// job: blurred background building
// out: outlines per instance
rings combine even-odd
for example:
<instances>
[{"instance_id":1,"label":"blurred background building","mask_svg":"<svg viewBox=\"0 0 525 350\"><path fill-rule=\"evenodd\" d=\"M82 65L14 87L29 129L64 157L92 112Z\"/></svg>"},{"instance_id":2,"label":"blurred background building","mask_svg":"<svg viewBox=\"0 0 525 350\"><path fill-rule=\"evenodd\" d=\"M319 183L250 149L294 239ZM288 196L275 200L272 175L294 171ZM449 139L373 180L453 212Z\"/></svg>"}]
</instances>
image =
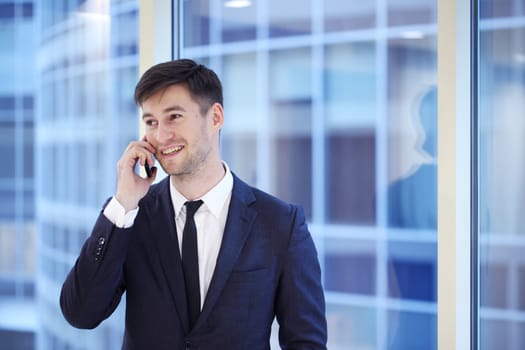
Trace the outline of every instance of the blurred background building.
<instances>
[{"instance_id":1,"label":"blurred background building","mask_svg":"<svg viewBox=\"0 0 525 350\"><path fill-rule=\"evenodd\" d=\"M138 138L138 115L132 96L138 76L138 1L62 1L35 1L36 32L39 38L37 56L38 77L36 88L39 103L36 115L36 197L38 238L38 271L36 276L37 288L38 335L36 344L38 349L116 349L121 347L123 324L123 314L121 309L101 327L91 332L76 330L66 323L59 309L58 298L62 284L93 224L105 200L114 192L116 162L128 142Z\"/></svg>"},{"instance_id":2,"label":"blurred background building","mask_svg":"<svg viewBox=\"0 0 525 350\"><path fill-rule=\"evenodd\" d=\"M183 0L172 2L180 12L175 42L165 41L184 57L192 57L217 71L224 84L226 123L222 138L223 155L232 169L243 179L289 201L303 205L320 255L327 301L330 349L437 350L437 0L354 1L320 0L257 1ZM138 77L139 0L0 0L0 148L4 157L0 172L0 349L120 349L124 320L122 307L96 330L75 330L64 321L57 302L62 284L107 197L114 193L116 163L129 141L139 138L139 118L132 96ZM522 166L525 102L525 5L522 0L480 0L480 163L480 341L482 349L522 349L525 345L525 272L522 205L525 196Z\"/></svg>"},{"instance_id":3,"label":"blurred background building","mask_svg":"<svg viewBox=\"0 0 525 350\"><path fill-rule=\"evenodd\" d=\"M32 2L12 1L0 1L0 152L3 158L0 170L0 348L11 349L33 349L37 323L34 311L35 303L35 284L37 252L36 247L35 208L34 133L36 65L34 65L36 46L33 29L34 11Z\"/></svg>"}]
</instances>

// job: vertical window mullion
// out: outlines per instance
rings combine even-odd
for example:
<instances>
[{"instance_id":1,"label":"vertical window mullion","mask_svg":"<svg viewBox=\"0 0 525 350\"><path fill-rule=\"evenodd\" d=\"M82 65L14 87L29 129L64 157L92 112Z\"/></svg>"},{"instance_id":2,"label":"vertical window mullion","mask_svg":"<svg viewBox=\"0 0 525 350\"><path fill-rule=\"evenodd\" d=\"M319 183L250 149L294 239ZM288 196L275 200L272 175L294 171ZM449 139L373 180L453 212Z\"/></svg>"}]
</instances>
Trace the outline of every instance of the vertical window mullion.
<instances>
[{"instance_id":1,"label":"vertical window mullion","mask_svg":"<svg viewBox=\"0 0 525 350\"><path fill-rule=\"evenodd\" d=\"M463 349L471 349L471 199L471 152L472 148L471 129L471 14L471 1L439 0L438 5L438 190L438 350Z\"/></svg>"}]
</instances>

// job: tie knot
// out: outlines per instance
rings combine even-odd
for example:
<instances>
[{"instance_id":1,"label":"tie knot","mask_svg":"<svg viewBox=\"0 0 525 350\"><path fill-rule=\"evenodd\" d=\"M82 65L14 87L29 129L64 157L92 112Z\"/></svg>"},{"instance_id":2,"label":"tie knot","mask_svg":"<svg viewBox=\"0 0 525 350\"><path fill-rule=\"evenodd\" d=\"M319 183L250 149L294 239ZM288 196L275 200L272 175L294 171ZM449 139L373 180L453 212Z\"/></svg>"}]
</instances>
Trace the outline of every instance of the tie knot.
<instances>
[{"instance_id":1,"label":"tie knot","mask_svg":"<svg viewBox=\"0 0 525 350\"><path fill-rule=\"evenodd\" d=\"M199 200L195 201L189 201L185 202L186 210L186 218L188 218L193 217L195 213L198 209L203 203L203 201L202 200Z\"/></svg>"}]
</instances>

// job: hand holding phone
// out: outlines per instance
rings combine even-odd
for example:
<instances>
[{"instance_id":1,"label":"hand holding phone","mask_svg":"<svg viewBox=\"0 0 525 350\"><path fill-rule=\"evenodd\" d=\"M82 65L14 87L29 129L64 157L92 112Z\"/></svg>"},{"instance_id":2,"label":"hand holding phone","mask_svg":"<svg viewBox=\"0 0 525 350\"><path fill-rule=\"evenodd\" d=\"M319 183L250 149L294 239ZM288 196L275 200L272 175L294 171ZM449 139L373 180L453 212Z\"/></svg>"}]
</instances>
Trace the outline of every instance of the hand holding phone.
<instances>
[{"instance_id":1,"label":"hand holding phone","mask_svg":"<svg viewBox=\"0 0 525 350\"><path fill-rule=\"evenodd\" d=\"M157 170L154 164L155 161L153 156L156 151L156 149L144 139L137 141L132 141L128 146L117 163L117 185L115 197L122 205L127 210L131 210L137 207L139 201L147 193L157 174ZM147 177L137 173L137 163L140 163L140 166L144 166Z\"/></svg>"}]
</instances>

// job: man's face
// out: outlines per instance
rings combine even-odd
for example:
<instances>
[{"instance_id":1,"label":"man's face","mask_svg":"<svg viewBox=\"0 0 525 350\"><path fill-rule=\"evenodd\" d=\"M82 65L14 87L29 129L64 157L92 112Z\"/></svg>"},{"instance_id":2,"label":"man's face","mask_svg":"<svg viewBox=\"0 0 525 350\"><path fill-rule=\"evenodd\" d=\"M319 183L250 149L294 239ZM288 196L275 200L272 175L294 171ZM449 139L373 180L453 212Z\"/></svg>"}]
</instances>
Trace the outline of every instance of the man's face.
<instances>
[{"instance_id":1,"label":"man's face","mask_svg":"<svg viewBox=\"0 0 525 350\"><path fill-rule=\"evenodd\" d=\"M173 176L193 176L198 172L206 169L213 157L218 154L218 134L223 119L218 126L214 113L216 109L215 105L210 108L204 116L200 112L200 107L197 102L193 100L185 85L173 85L156 93L142 103L143 119L145 126L145 134L147 141L156 148L155 156L166 173Z\"/></svg>"}]
</instances>

